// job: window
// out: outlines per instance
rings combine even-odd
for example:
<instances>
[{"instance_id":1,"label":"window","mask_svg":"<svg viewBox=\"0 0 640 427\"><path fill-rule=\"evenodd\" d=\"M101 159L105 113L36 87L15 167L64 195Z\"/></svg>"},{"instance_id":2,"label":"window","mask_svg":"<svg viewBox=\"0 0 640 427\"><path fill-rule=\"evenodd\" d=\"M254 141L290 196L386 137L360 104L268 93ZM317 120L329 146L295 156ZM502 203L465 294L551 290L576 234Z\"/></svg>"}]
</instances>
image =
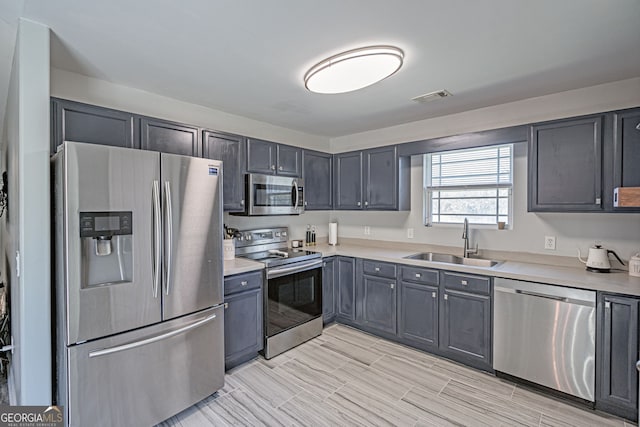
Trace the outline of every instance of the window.
<instances>
[{"instance_id":1,"label":"window","mask_svg":"<svg viewBox=\"0 0 640 427\"><path fill-rule=\"evenodd\" d=\"M463 223L465 216L470 223L491 225L500 222L510 223L512 214L512 181L513 145L492 146L427 154L424 158L425 206L425 225L440 223Z\"/></svg>"}]
</instances>

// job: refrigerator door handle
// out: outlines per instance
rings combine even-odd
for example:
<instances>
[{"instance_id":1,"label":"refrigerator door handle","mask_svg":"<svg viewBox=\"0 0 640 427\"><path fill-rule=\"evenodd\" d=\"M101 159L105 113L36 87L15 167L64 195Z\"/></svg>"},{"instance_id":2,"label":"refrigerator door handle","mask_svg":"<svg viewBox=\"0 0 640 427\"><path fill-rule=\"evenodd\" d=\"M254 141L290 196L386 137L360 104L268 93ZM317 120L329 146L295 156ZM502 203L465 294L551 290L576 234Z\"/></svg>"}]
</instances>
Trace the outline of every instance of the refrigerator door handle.
<instances>
[{"instance_id":1,"label":"refrigerator door handle","mask_svg":"<svg viewBox=\"0 0 640 427\"><path fill-rule=\"evenodd\" d=\"M173 236L172 235L173 221L170 182L165 180L165 239L166 243L165 248L166 263L165 268L166 273L165 282L165 294L169 296L170 289L172 258Z\"/></svg>"},{"instance_id":2,"label":"refrigerator door handle","mask_svg":"<svg viewBox=\"0 0 640 427\"><path fill-rule=\"evenodd\" d=\"M153 263L153 292L154 298L158 298L159 283L161 279L161 257L162 253L161 248L161 210L159 184L159 180L154 180L152 189L153 203L153 220L154 222L153 237L154 258Z\"/></svg>"},{"instance_id":3,"label":"refrigerator door handle","mask_svg":"<svg viewBox=\"0 0 640 427\"><path fill-rule=\"evenodd\" d=\"M165 333L142 340L100 350L89 352L89 358L97 357L111 354L122 351L128 350L153 343L181 334L210 322L218 316L215 314L212 315L200 320L170 332Z\"/></svg>"}]
</instances>

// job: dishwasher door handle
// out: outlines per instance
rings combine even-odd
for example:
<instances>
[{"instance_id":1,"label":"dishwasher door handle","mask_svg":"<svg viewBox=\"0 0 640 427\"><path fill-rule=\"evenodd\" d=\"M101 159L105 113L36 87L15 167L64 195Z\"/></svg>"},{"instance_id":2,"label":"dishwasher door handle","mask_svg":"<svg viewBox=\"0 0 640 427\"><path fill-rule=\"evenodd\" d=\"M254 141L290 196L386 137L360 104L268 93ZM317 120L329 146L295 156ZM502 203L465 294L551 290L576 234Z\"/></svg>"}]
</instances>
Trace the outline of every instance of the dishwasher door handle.
<instances>
[{"instance_id":1,"label":"dishwasher door handle","mask_svg":"<svg viewBox=\"0 0 640 427\"><path fill-rule=\"evenodd\" d=\"M544 294L528 291L517 289L515 292L519 294L537 297L554 300L558 301L567 302L569 299L566 297L556 296Z\"/></svg>"}]
</instances>

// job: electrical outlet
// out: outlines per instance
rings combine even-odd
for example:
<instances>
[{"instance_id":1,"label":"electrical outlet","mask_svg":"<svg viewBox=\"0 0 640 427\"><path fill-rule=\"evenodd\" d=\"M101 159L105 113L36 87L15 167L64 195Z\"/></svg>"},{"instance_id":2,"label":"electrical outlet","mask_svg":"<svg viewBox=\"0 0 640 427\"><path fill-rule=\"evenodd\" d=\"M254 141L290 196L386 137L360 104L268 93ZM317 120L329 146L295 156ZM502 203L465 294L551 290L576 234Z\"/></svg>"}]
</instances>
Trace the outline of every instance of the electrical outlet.
<instances>
[{"instance_id":1,"label":"electrical outlet","mask_svg":"<svg viewBox=\"0 0 640 427\"><path fill-rule=\"evenodd\" d=\"M407 231L407 238L412 239L414 238L414 229L412 228L408 228Z\"/></svg>"},{"instance_id":2,"label":"electrical outlet","mask_svg":"<svg viewBox=\"0 0 640 427\"><path fill-rule=\"evenodd\" d=\"M370 232L370 227L368 226L364 226L364 235L368 235L372 234Z\"/></svg>"},{"instance_id":3,"label":"electrical outlet","mask_svg":"<svg viewBox=\"0 0 640 427\"><path fill-rule=\"evenodd\" d=\"M554 236L545 236L544 247L545 249L550 250L555 250L556 248L556 237Z\"/></svg>"}]
</instances>

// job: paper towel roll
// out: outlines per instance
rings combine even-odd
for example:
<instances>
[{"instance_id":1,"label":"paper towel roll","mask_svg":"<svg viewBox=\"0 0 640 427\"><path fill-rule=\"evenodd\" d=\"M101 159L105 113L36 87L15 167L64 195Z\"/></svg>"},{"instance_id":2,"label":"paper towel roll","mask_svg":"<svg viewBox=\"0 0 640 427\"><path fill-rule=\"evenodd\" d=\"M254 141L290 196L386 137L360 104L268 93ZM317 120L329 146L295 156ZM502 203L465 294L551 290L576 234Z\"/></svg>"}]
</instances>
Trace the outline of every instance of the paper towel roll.
<instances>
[{"instance_id":1,"label":"paper towel roll","mask_svg":"<svg viewBox=\"0 0 640 427\"><path fill-rule=\"evenodd\" d=\"M331 222L333 223L329 223L329 229L328 244L331 245L337 245L337 239L338 235L337 228L338 224L335 222Z\"/></svg>"}]
</instances>

